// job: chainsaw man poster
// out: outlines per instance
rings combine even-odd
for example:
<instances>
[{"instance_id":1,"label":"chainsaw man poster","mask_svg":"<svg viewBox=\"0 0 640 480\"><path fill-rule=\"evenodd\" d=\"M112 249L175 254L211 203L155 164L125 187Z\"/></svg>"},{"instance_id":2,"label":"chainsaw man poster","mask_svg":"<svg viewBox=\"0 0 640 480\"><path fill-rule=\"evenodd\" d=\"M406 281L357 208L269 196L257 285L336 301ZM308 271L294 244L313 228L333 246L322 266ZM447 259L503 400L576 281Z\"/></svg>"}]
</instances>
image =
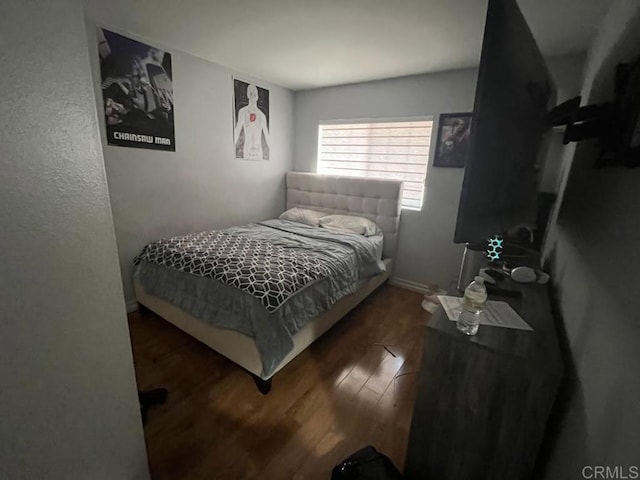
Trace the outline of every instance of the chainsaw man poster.
<instances>
[{"instance_id":1,"label":"chainsaw man poster","mask_svg":"<svg viewBox=\"0 0 640 480\"><path fill-rule=\"evenodd\" d=\"M160 150L175 151L173 88L171 54L163 50L101 28L97 28L99 57L107 139L109 145L113 145Z\"/></svg>"}]
</instances>

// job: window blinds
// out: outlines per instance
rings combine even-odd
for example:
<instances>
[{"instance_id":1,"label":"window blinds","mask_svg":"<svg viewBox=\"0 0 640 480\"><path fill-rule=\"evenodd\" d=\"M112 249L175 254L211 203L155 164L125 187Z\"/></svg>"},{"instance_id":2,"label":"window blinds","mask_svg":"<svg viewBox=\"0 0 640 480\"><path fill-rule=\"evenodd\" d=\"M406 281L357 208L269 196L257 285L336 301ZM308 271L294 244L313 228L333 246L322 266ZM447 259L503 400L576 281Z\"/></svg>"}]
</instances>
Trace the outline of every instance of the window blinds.
<instances>
[{"instance_id":1,"label":"window blinds","mask_svg":"<svg viewBox=\"0 0 640 480\"><path fill-rule=\"evenodd\" d=\"M317 173L351 176L395 179L404 181L404 190L401 207L417 210L422 208L427 167L433 121L429 120L409 121L339 124L320 124Z\"/></svg>"}]
</instances>

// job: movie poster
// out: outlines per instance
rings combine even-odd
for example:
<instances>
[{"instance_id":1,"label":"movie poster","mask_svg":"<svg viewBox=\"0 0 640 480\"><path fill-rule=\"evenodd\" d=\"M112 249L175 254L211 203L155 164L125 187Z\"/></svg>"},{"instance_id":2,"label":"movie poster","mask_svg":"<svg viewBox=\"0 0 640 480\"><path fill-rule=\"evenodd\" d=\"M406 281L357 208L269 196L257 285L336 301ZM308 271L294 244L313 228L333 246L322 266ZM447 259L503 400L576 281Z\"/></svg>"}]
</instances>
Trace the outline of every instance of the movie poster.
<instances>
[{"instance_id":1,"label":"movie poster","mask_svg":"<svg viewBox=\"0 0 640 480\"><path fill-rule=\"evenodd\" d=\"M251 160L269 160L270 150L269 117L269 90L234 78L234 142L236 159Z\"/></svg>"},{"instance_id":2,"label":"movie poster","mask_svg":"<svg viewBox=\"0 0 640 480\"><path fill-rule=\"evenodd\" d=\"M174 114L171 54L156 48L98 27L97 34L106 129L108 144L122 146L160 150L175 151Z\"/></svg>"},{"instance_id":3,"label":"movie poster","mask_svg":"<svg viewBox=\"0 0 640 480\"><path fill-rule=\"evenodd\" d=\"M433 167L464 167L466 162L469 146L472 118L472 113L451 113L449 114L441 114L438 128L436 149Z\"/></svg>"}]
</instances>

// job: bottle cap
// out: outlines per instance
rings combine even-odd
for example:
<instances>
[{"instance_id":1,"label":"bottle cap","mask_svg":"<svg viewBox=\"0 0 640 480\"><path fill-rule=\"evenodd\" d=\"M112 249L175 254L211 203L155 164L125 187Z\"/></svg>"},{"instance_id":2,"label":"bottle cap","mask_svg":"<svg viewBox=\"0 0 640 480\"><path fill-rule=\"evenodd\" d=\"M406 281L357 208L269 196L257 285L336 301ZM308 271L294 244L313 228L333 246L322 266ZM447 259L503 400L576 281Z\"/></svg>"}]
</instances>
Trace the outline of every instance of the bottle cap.
<instances>
[{"instance_id":1,"label":"bottle cap","mask_svg":"<svg viewBox=\"0 0 640 480\"><path fill-rule=\"evenodd\" d=\"M476 276L474 279L474 281L480 284L484 284L485 280L484 278L480 276Z\"/></svg>"}]
</instances>

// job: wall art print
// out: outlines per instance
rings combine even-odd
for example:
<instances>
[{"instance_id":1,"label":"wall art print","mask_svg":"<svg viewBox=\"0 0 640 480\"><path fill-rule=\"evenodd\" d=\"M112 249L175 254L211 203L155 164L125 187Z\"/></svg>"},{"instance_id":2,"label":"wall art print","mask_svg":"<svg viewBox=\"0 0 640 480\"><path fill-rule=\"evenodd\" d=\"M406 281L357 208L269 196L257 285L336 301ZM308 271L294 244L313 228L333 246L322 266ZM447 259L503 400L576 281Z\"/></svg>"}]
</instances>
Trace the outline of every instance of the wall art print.
<instances>
[{"instance_id":1,"label":"wall art print","mask_svg":"<svg viewBox=\"0 0 640 480\"><path fill-rule=\"evenodd\" d=\"M175 150L173 78L171 54L163 50L98 27L97 31L102 93L103 97L107 142L111 145L171 151Z\"/></svg>"}]
</instances>

